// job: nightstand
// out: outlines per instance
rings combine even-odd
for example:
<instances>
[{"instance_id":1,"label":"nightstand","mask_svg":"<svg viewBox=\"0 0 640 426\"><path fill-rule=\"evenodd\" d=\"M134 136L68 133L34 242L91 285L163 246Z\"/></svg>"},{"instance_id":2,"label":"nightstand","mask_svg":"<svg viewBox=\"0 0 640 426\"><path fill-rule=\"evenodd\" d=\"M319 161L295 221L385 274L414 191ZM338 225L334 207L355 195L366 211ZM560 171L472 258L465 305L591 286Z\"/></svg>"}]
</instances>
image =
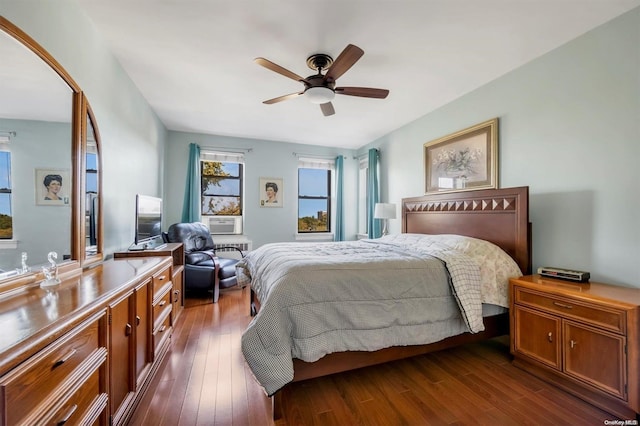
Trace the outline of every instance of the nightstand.
<instances>
[{"instance_id":1,"label":"nightstand","mask_svg":"<svg viewBox=\"0 0 640 426\"><path fill-rule=\"evenodd\" d=\"M510 323L511 327L510 346L514 358L513 364L623 419L637 419L640 406L640 289L629 288L598 283L576 283L533 275L510 280Z\"/></svg>"}]
</instances>

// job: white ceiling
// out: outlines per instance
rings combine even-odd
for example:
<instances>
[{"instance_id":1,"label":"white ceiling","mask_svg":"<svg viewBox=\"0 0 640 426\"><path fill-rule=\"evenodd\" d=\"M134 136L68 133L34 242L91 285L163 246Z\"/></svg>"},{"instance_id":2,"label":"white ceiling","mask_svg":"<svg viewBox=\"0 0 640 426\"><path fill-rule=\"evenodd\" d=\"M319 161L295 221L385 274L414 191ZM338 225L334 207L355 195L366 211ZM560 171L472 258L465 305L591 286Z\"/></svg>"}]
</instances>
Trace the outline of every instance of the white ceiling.
<instances>
[{"instance_id":1,"label":"white ceiling","mask_svg":"<svg viewBox=\"0 0 640 426\"><path fill-rule=\"evenodd\" d=\"M640 0L248 0L78 0L126 71L168 129L172 130L351 148L358 148L418 118L639 5ZM359 86L390 89L390 94L385 100L338 96L333 100L336 115L324 118L319 108L302 97L266 106L262 101L301 90L302 84L253 63L255 57L264 57L304 77L315 73L306 66L306 58L315 53L326 53L335 58L350 43L364 49L365 55L337 81L337 86Z\"/></svg>"}]
</instances>

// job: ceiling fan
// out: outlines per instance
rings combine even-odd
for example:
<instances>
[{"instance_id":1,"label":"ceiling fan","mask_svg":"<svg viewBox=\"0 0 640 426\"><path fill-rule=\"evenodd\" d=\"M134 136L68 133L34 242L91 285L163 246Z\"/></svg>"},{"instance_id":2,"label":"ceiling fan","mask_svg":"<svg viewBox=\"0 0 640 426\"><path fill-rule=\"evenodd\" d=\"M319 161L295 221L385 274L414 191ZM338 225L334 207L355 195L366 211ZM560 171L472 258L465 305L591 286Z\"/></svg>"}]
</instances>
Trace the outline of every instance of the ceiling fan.
<instances>
[{"instance_id":1,"label":"ceiling fan","mask_svg":"<svg viewBox=\"0 0 640 426\"><path fill-rule=\"evenodd\" d=\"M254 61L258 64L270 70L304 84L304 90L270 99L263 102L265 104L273 104L303 95L312 103L319 104L324 116L334 115L335 111L331 102L336 94L371 98L384 99L390 92L385 89L358 87L335 87L336 80L352 67L363 55L364 51L355 45L349 44L334 61L332 57L326 54L313 54L305 61L310 69L317 70L317 74L304 78L264 58L258 57ZM323 76L322 71L327 71Z\"/></svg>"}]
</instances>

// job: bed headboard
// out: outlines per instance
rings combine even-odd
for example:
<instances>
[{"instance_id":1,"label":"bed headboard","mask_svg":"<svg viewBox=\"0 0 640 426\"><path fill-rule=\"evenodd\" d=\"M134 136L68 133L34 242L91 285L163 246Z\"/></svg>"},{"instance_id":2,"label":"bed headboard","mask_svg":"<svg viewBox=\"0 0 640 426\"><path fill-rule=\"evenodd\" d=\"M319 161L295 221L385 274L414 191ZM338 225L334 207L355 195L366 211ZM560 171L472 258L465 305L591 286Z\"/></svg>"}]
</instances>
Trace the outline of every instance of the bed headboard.
<instances>
[{"instance_id":1,"label":"bed headboard","mask_svg":"<svg viewBox=\"0 0 640 426\"><path fill-rule=\"evenodd\" d=\"M515 259L523 274L531 274L531 237L528 206L528 187L482 190L437 194L402 199L402 233L439 234L459 234L489 241L497 245Z\"/></svg>"}]
</instances>

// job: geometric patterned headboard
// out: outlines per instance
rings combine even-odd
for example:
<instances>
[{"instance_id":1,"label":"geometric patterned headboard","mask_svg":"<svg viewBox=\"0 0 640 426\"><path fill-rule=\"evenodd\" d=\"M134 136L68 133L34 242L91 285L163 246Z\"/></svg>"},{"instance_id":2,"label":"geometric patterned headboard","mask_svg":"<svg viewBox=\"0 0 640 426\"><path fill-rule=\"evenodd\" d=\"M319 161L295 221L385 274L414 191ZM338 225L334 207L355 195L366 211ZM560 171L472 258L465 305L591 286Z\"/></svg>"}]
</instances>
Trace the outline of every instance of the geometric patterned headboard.
<instances>
[{"instance_id":1,"label":"geometric patterned headboard","mask_svg":"<svg viewBox=\"0 0 640 426\"><path fill-rule=\"evenodd\" d=\"M418 197L406 198L402 200L402 233L439 234L459 234L490 241L499 246L515 259L524 274L531 273L531 248L528 203L528 187L495 189L457 192L441 194L429 194Z\"/></svg>"}]
</instances>

